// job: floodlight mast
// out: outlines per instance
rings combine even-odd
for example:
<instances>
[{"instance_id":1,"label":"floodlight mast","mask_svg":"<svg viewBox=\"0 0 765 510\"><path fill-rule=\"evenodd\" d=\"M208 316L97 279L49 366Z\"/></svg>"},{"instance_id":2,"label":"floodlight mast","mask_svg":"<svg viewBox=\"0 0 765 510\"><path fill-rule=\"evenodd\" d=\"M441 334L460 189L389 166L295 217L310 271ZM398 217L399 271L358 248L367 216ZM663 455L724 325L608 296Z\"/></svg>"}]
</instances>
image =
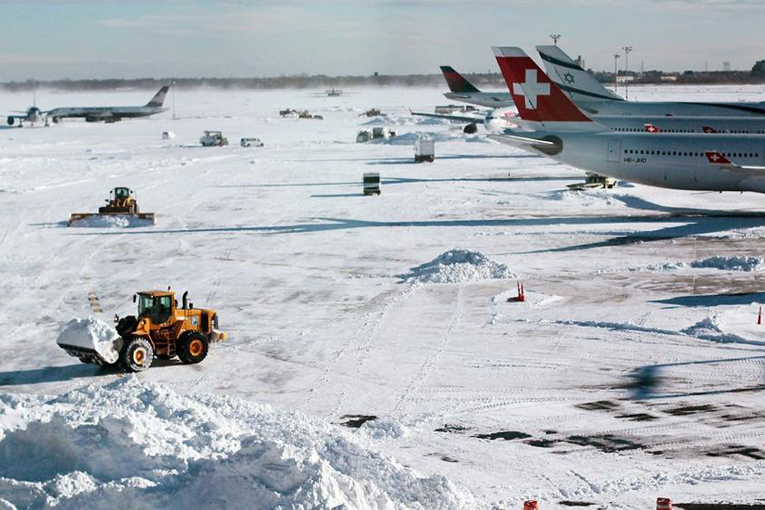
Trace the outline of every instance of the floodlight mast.
<instances>
[{"instance_id":1,"label":"floodlight mast","mask_svg":"<svg viewBox=\"0 0 765 510\"><path fill-rule=\"evenodd\" d=\"M625 99L628 99L628 83L629 79L628 62L628 55L634 49L630 46L626 46L622 48L625 53Z\"/></svg>"},{"instance_id":2,"label":"floodlight mast","mask_svg":"<svg viewBox=\"0 0 765 510\"><path fill-rule=\"evenodd\" d=\"M614 55L613 53L614 61L614 91L616 94L617 90L618 75L617 62L618 58L620 58L620 54L616 53Z\"/></svg>"},{"instance_id":3,"label":"floodlight mast","mask_svg":"<svg viewBox=\"0 0 765 510\"><path fill-rule=\"evenodd\" d=\"M561 38L561 34L550 34L550 38L552 38L554 42L554 45L557 46L557 43L560 38Z\"/></svg>"}]
</instances>

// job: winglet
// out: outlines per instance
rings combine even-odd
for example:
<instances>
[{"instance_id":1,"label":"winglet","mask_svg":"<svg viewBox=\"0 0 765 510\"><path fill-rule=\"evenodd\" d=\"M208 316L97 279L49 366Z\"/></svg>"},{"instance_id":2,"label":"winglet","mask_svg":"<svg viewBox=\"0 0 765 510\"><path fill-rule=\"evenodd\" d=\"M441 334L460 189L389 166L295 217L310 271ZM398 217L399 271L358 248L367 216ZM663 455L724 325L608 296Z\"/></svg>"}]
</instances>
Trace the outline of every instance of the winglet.
<instances>
[{"instance_id":1,"label":"winglet","mask_svg":"<svg viewBox=\"0 0 765 510\"><path fill-rule=\"evenodd\" d=\"M442 72L451 92L456 93L477 93L481 91L477 88L459 73L450 66L439 66Z\"/></svg>"},{"instance_id":2,"label":"winglet","mask_svg":"<svg viewBox=\"0 0 765 510\"><path fill-rule=\"evenodd\" d=\"M511 95L523 120L539 122L557 122L593 124L591 120L577 108L575 104L564 94L522 49L515 47L493 47L495 56L509 89Z\"/></svg>"}]
</instances>

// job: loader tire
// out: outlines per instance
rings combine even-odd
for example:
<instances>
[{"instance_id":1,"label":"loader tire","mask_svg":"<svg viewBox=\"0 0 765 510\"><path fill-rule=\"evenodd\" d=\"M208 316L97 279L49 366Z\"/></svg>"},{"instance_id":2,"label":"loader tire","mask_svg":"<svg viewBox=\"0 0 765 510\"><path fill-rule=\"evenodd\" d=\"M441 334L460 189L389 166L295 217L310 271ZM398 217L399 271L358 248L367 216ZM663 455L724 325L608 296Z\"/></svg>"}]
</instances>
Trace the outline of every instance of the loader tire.
<instances>
[{"instance_id":1,"label":"loader tire","mask_svg":"<svg viewBox=\"0 0 765 510\"><path fill-rule=\"evenodd\" d=\"M123 368L129 372L140 372L146 370L151 366L154 356L152 345L148 340L139 337L131 339L127 342L120 355L120 361Z\"/></svg>"},{"instance_id":2,"label":"loader tire","mask_svg":"<svg viewBox=\"0 0 765 510\"><path fill-rule=\"evenodd\" d=\"M209 348L209 343L207 338L203 335L197 332L190 332L183 335L178 354L179 359L186 364L194 364L203 361L207 356Z\"/></svg>"},{"instance_id":3,"label":"loader tire","mask_svg":"<svg viewBox=\"0 0 765 510\"><path fill-rule=\"evenodd\" d=\"M117 333L124 339L128 339L130 335L134 332L138 324L138 321L135 316L127 316L120 319L116 327Z\"/></svg>"}]
</instances>

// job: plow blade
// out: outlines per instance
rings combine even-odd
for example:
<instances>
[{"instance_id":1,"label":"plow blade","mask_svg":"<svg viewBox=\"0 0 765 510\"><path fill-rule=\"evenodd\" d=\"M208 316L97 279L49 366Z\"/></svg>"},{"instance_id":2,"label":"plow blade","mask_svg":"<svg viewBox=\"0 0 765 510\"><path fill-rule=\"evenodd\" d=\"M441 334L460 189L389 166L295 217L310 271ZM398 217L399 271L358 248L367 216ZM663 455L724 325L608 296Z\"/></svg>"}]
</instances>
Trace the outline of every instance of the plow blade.
<instances>
[{"instance_id":1,"label":"plow blade","mask_svg":"<svg viewBox=\"0 0 765 510\"><path fill-rule=\"evenodd\" d=\"M106 218L118 216L130 219L135 219L149 222L153 225L155 225L155 213L144 213L130 214L119 212L113 212L111 213L72 213L67 224L69 226L79 221L91 218Z\"/></svg>"}]
</instances>

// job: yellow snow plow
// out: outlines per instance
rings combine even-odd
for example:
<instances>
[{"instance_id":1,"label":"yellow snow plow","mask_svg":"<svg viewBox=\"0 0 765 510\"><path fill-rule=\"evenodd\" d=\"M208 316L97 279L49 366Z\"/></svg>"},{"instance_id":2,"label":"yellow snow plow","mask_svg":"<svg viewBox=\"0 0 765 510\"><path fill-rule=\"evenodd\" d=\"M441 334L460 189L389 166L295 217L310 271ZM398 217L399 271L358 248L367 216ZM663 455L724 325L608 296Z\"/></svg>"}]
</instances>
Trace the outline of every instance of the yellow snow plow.
<instances>
[{"instance_id":1,"label":"yellow snow plow","mask_svg":"<svg viewBox=\"0 0 765 510\"><path fill-rule=\"evenodd\" d=\"M134 192L126 187L115 187L110 193L110 198L106 200L107 205L99 208L98 213L72 213L68 222L68 227L74 223L91 218L116 216L120 216L138 219L155 224L155 217L154 213L140 213L138 205L136 201Z\"/></svg>"},{"instance_id":2,"label":"yellow snow plow","mask_svg":"<svg viewBox=\"0 0 765 510\"><path fill-rule=\"evenodd\" d=\"M197 364L207 357L209 345L225 339L226 334L218 330L218 316L215 310L194 308L187 298L188 292L183 294L181 307L179 309L173 290L163 291L152 290L139 292L132 297L138 304L137 316L115 317L116 331L98 319L72 320L56 341L67 353L85 363L93 363L105 366L118 364L126 371L137 372L149 369L154 358L169 359L176 357L184 364Z\"/></svg>"}]
</instances>

